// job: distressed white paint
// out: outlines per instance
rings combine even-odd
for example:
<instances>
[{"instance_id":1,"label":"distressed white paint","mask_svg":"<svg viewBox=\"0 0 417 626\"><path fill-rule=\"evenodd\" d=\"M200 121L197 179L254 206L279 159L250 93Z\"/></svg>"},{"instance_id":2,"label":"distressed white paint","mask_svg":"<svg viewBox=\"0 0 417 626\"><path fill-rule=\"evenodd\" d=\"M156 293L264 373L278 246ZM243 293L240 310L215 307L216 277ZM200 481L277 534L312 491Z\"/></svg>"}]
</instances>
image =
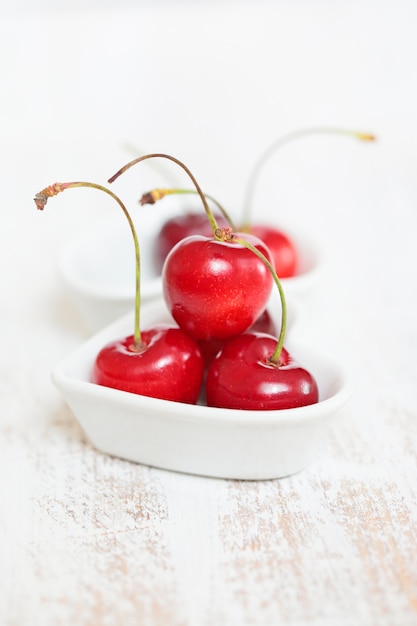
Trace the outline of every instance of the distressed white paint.
<instances>
[{"instance_id":1,"label":"distressed white paint","mask_svg":"<svg viewBox=\"0 0 417 626\"><path fill-rule=\"evenodd\" d=\"M280 481L248 482L214 480L165 472L108 457L92 449L50 381L50 369L85 337L55 271L60 247L84 226L93 225L103 211L78 192L79 206L64 197L37 215L31 200L36 191L56 178L110 175L123 155L107 152L106 136L77 150L62 130L70 109L65 78L52 72L49 50L74 39L73 31L33 32L33 20L1 24L3 58L14 58L16 65L7 67L3 133L12 119L15 129L36 127L42 109L41 129L55 123L60 136L36 143L19 133L1 144L2 209L0 213L0 399L0 623L5 626L357 626L414 626L417 622L417 295L415 235L417 231L416 100L410 68L415 68L414 10L407 1L378 3L369 1L338 8L326 3L278 3L269 9L283 28L275 46L286 66L274 65L280 94L271 89L275 74L260 66L256 87L268 87L271 109L262 107L260 126L249 123L254 110L254 93L245 104L243 82L237 82L238 107L225 77L216 78L214 94L202 78L196 97L186 79L180 85L196 110L203 105L202 91L211 105L198 147L194 144L200 122L187 111L191 128L189 135L167 115L160 127L143 114L169 100L179 116L180 101L165 90L154 97L148 111L143 95L128 102L124 117L115 104L97 114L97 128L109 114L115 135L136 127L128 139L141 145L156 136L159 149L164 138L182 154L195 157L198 172L207 170L208 191L225 197L230 204L243 173L270 135L309 123L371 124L382 140L370 149L351 144L315 141L287 152L278 182L265 181L264 207L275 192L308 228L327 238L333 258L331 278L306 318L309 339L344 356L356 376L356 394L334 425L313 463L301 473ZM181 32L161 17L146 9L151 26L145 38L146 61L163 65L164 55L146 43L153 31L172 43L172 32L182 45L172 46L163 74L171 86L183 50L197 58ZM123 25L119 13L96 21L92 14L83 16L83 50L100 46L108 24ZM231 34L224 21L207 50L201 71L207 71L209 55L214 53L218 72ZM244 67L253 67L255 47L239 38L237 46ZM125 41L141 39L134 18L122 26ZM241 13L240 27L262 23L249 6ZM74 78L79 95L88 89L91 71ZM189 30L192 9L183 12L181 26ZM42 84L58 113L52 117ZM258 27L253 35L260 46L265 33ZM115 82L120 89L124 74L132 78L126 66ZM296 46L299 54L295 61L296 75L289 64ZM232 18L234 9L223 6L222 18ZM231 149L237 153L233 163L223 155ZM215 13L208 14L208 24L216 25ZM86 100L87 122L94 119ZM146 118L144 136L137 125ZM20 42L13 56L13 35ZM226 101L234 105L222 117ZM157 75L150 64L146 77ZM69 51L63 67L71 68ZM21 46L27 36L29 53ZM60 118L59 104L67 106ZM50 24L63 26L57 17ZM211 157L217 145L217 162Z\"/></svg>"}]
</instances>

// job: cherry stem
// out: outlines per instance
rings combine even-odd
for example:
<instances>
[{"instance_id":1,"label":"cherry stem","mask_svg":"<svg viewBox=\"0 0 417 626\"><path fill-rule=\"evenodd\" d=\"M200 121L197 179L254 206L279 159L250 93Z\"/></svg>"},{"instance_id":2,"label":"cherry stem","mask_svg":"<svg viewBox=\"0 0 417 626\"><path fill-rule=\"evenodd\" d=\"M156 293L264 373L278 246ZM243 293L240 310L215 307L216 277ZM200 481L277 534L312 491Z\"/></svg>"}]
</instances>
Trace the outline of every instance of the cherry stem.
<instances>
[{"instance_id":1,"label":"cherry stem","mask_svg":"<svg viewBox=\"0 0 417 626\"><path fill-rule=\"evenodd\" d=\"M178 178L174 175L170 167L165 163L153 162L149 164L151 168L153 168L154 172L164 179L169 181L169 185L175 186L179 184ZM145 152L137 146L132 143L128 141L123 141L122 147L129 153L131 157Z\"/></svg>"},{"instance_id":2,"label":"cherry stem","mask_svg":"<svg viewBox=\"0 0 417 626\"><path fill-rule=\"evenodd\" d=\"M239 236L233 235L233 241L242 245L252 251L265 265L271 273L279 292L281 303L281 328L277 344L273 353L267 361L273 365L278 366L285 339L287 323L287 311L286 300L283 288L274 267L264 254L257 249L257 248L247 241Z\"/></svg>"},{"instance_id":3,"label":"cherry stem","mask_svg":"<svg viewBox=\"0 0 417 626\"><path fill-rule=\"evenodd\" d=\"M144 194L140 200L140 204L152 204L162 199L167 195L182 194L189 194L198 195L197 191L192 189L174 188L158 188ZM219 210L228 222L232 229L236 231L236 227L232 219L224 207L212 196L206 193L205 192L205 197L216 205Z\"/></svg>"},{"instance_id":4,"label":"cherry stem","mask_svg":"<svg viewBox=\"0 0 417 626\"><path fill-rule=\"evenodd\" d=\"M195 187L197 192L201 199L215 237L218 238L220 232L221 236L221 231L213 214L208 204L205 196L197 181L187 166L178 159L170 155L162 153L151 153L136 158L131 161L118 170L117 172L108 179L108 183L112 183L121 175L133 166L148 159L155 158L164 158L174 162L178 165L185 171L192 181Z\"/></svg>"},{"instance_id":5,"label":"cherry stem","mask_svg":"<svg viewBox=\"0 0 417 626\"><path fill-rule=\"evenodd\" d=\"M134 333L133 337L134 341L132 348L135 351L140 351L143 347L141 338L140 321L140 251L139 242L133 222L128 211L123 203L118 196L109 189L99 184L87 182L70 182L66 183L56 183L46 188L37 194L34 199L38 209L43 211L48 199L67 189L83 187L92 188L102 191L110 196L119 204L127 219L134 239L136 263L135 289L135 302Z\"/></svg>"},{"instance_id":6,"label":"cherry stem","mask_svg":"<svg viewBox=\"0 0 417 626\"><path fill-rule=\"evenodd\" d=\"M333 127L313 127L311 128L306 128L291 132L281 137L272 143L261 155L256 162L249 177L244 198L243 219L243 224L240 230L248 230L250 223L250 212L252 207L255 188L259 177L260 172L265 163L268 159L276 150L284 145L307 135L318 134L332 134L349 136L366 142L375 141L376 139L375 135L365 132L359 132L341 128Z\"/></svg>"}]
</instances>

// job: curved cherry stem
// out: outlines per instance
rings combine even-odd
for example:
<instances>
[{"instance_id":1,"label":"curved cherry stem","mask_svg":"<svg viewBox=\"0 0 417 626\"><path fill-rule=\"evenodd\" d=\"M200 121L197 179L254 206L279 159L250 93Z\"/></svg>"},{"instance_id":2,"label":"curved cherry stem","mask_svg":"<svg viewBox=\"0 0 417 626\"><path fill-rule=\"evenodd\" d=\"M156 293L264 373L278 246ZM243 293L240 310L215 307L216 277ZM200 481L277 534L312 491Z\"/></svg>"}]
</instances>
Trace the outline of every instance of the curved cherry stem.
<instances>
[{"instance_id":1,"label":"curved cherry stem","mask_svg":"<svg viewBox=\"0 0 417 626\"><path fill-rule=\"evenodd\" d=\"M144 194L139 201L141 205L149 204L153 204L162 199L167 195L181 194L183 195L187 194L198 195L197 191L192 189L174 188L157 188ZM237 229L232 219L224 207L212 196L206 193L205 192L205 197L218 207L220 212L232 228L233 230Z\"/></svg>"},{"instance_id":2,"label":"curved cherry stem","mask_svg":"<svg viewBox=\"0 0 417 626\"><path fill-rule=\"evenodd\" d=\"M153 153L136 158L131 161L118 170L115 174L108 179L108 183L113 183L117 178L131 167L147 159L154 158L165 158L171 160L182 168L188 175L191 179L201 199L212 227L215 238L224 241L232 241L240 244L252 251L266 266L271 273L280 295L282 312L281 317L281 328L280 333L276 347L269 360L272 365L279 366L279 362L285 338L287 321L287 310L285 296L281 283L272 264L257 248L243 238L234 235L231 228L219 228L213 214L210 209L205 195L189 168L178 159L170 155L162 153Z\"/></svg>"},{"instance_id":3,"label":"curved cherry stem","mask_svg":"<svg viewBox=\"0 0 417 626\"><path fill-rule=\"evenodd\" d=\"M284 344L287 324L287 311L286 300L283 288L274 267L264 254L258 250L258 249L243 238L233 235L232 239L233 241L242 245L251 251L264 263L271 273L278 290L281 302L281 328L277 344L273 353L267 362L275 366L279 366L279 361Z\"/></svg>"},{"instance_id":4,"label":"curved cherry stem","mask_svg":"<svg viewBox=\"0 0 417 626\"><path fill-rule=\"evenodd\" d=\"M154 171L158 175L165 180L170 182L168 183L174 187L179 184L178 178L173 172L171 168L165 163L163 163L152 161L149 165ZM140 149L137 145L135 145L129 141L124 141L121 146L132 157L138 154L143 154L144 150Z\"/></svg>"},{"instance_id":5,"label":"curved cherry stem","mask_svg":"<svg viewBox=\"0 0 417 626\"><path fill-rule=\"evenodd\" d=\"M297 130L284 135L269 145L257 160L248 180L244 197L243 216L243 224L240 230L248 230L250 222L250 213L252 206L255 189L261 170L265 163L276 150L284 145L302 137L315 134L332 134L349 136L366 142L375 141L376 139L375 135L365 132L359 132L341 128L333 127L314 127Z\"/></svg>"},{"instance_id":6,"label":"curved cherry stem","mask_svg":"<svg viewBox=\"0 0 417 626\"><path fill-rule=\"evenodd\" d=\"M197 192L201 199L208 218L213 231L214 237L218 238L221 231L213 214L207 202L205 195L197 181L187 166L177 158L167 154L161 153L151 153L136 158L129 162L121 168L113 175L108 180L109 183L113 183L117 178L133 166L148 159L157 158L164 158L174 162L184 170L190 178L194 185Z\"/></svg>"},{"instance_id":7,"label":"curved cherry stem","mask_svg":"<svg viewBox=\"0 0 417 626\"><path fill-rule=\"evenodd\" d=\"M135 299L134 336L133 334L134 343L132 349L139 352L143 347L141 338L140 321L140 253L139 242L133 222L128 211L123 203L117 195L107 188L99 184L87 182L76 182L57 183L45 188L35 196L34 200L38 210L43 210L46 204L48 199L67 189L84 187L96 189L107 194L115 200L120 206L128 221L134 240L136 262L135 291Z\"/></svg>"}]
</instances>

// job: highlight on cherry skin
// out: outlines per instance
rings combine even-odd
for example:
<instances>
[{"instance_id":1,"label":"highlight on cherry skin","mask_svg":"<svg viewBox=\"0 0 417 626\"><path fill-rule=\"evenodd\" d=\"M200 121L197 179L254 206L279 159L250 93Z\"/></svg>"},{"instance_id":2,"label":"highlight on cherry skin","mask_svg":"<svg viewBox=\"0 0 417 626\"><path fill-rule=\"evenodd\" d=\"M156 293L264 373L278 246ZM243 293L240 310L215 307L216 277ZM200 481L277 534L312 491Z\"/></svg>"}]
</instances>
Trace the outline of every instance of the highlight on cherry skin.
<instances>
[{"instance_id":1,"label":"highlight on cherry skin","mask_svg":"<svg viewBox=\"0 0 417 626\"><path fill-rule=\"evenodd\" d=\"M193 404L197 402L200 392L204 370L204 363L201 350L194 340L179 329L168 325L159 325L142 332L142 349L138 350L133 347L132 336L111 342L98 353L92 373L92 381L98 384L142 395L168 400Z\"/></svg>"},{"instance_id":2,"label":"highlight on cherry skin","mask_svg":"<svg viewBox=\"0 0 417 626\"><path fill-rule=\"evenodd\" d=\"M294 362L284 347L287 312L285 296L268 250L264 244L249 234L236 233L230 228L219 228L202 190L188 168L174 157L158 153L137 158L125 165L109 179L111 183L133 166L148 158L155 157L167 158L177 163L188 173L200 196L213 230L213 237L193 236L187 237L176 244L167 257L163 269L163 294L169 311L182 329L197 340L204 341L206 350L212 341L220 350L213 359L213 353L205 351L206 362L209 366L205 391L212 407L267 410L282 408L294 408L318 402L319 392L314 376ZM266 334L247 331L259 318L265 310L273 282L278 290L281 302L281 327L278 339ZM244 380L245 393L234 391ZM221 389L221 394L217 395L215 388Z\"/></svg>"},{"instance_id":3,"label":"highlight on cherry skin","mask_svg":"<svg viewBox=\"0 0 417 626\"><path fill-rule=\"evenodd\" d=\"M136 253L136 287L134 327L132 335L112 341L101 349L96 358L91 375L91 382L120 390L161 399L195 404L199 396L204 374L204 361L202 353L197 343L179 328L173 325L161 325L142 331L140 327L140 252L138 239L134 225L126 208L120 199L110 190L98 184L86 182L71 182L67 183L57 183L44 189L34 197L38 209L43 211L48 199L67 189L79 187L94 188L111 196L122 210L130 226Z\"/></svg>"},{"instance_id":4,"label":"highlight on cherry skin","mask_svg":"<svg viewBox=\"0 0 417 626\"><path fill-rule=\"evenodd\" d=\"M318 402L318 386L312 374L298 364L283 347L278 363L273 363L270 359L277 342L276 338L264 333L248 332L229 341L212 362L208 370L206 382L206 401L208 406L236 409L258 410L265 409L272 410L292 408L310 405Z\"/></svg>"},{"instance_id":5,"label":"highlight on cherry skin","mask_svg":"<svg viewBox=\"0 0 417 626\"><path fill-rule=\"evenodd\" d=\"M228 339L248 330L264 312L271 294L273 283L272 275L263 262L252 251L237 241L238 234L233 235L226 232L222 240L194 235L181 240L171 251L165 261L162 274L163 295L169 311L180 327L197 340L206 341ZM244 239L270 260L269 251L263 243L251 235L247 235Z\"/></svg>"}]
</instances>

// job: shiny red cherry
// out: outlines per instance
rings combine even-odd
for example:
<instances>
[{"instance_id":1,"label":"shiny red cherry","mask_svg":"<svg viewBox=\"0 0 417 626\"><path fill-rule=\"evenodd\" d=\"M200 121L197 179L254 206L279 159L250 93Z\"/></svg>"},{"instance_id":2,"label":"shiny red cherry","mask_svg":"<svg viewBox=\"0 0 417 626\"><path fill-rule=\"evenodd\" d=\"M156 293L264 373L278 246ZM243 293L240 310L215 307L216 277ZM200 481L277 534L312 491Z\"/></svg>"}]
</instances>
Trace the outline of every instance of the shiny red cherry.
<instances>
[{"instance_id":1,"label":"shiny red cherry","mask_svg":"<svg viewBox=\"0 0 417 626\"><path fill-rule=\"evenodd\" d=\"M298 251L295 244L287 234L273 226L269 225L252 224L249 228L249 232L263 241L270 251L274 264L275 269L279 278L288 278L293 276L297 273L298 257Z\"/></svg>"},{"instance_id":2,"label":"shiny red cherry","mask_svg":"<svg viewBox=\"0 0 417 626\"><path fill-rule=\"evenodd\" d=\"M265 310L249 329L247 332L261 332L273 335L276 335L278 331L275 322L267 309ZM197 342L203 354L206 366L207 368L211 363L212 361L224 346L227 340L217 340L205 341L201 340Z\"/></svg>"},{"instance_id":3,"label":"shiny red cherry","mask_svg":"<svg viewBox=\"0 0 417 626\"><path fill-rule=\"evenodd\" d=\"M168 400L194 404L198 398L204 374L204 362L201 351L194 341L178 328L162 324L146 331L141 334L142 345L141 349L135 349L133 336L110 342L97 355L92 374L92 382L109 387L137 394Z\"/></svg>"},{"instance_id":4,"label":"shiny red cherry","mask_svg":"<svg viewBox=\"0 0 417 626\"><path fill-rule=\"evenodd\" d=\"M93 383L132 393L168 400L187 403L196 403L200 392L204 374L204 360L200 349L196 343L180 329L166 324L141 332L139 320L140 306L140 254L138 240L133 222L125 206L118 196L108 189L96 183L74 181L65 183L56 183L45 188L34 197L38 210L43 210L48 199L67 189L79 187L93 188L102 191L114 199L122 210L130 226L134 242L136 264L134 333L130 336L111 342L101 349L95 360L91 377Z\"/></svg>"},{"instance_id":5,"label":"shiny red cherry","mask_svg":"<svg viewBox=\"0 0 417 626\"><path fill-rule=\"evenodd\" d=\"M193 235L198 234L209 237L212 237L212 228L205 212L190 212L175 216L169 219L164 223L156 237L154 254L156 269L160 272L166 257L175 244L184 238ZM229 225L226 219L220 214L214 216L219 227L226 227Z\"/></svg>"},{"instance_id":6,"label":"shiny red cherry","mask_svg":"<svg viewBox=\"0 0 417 626\"><path fill-rule=\"evenodd\" d=\"M318 403L318 388L314 377L294 360L283 347L277 364L272 363L270 359L276 347L277 340L272 336L261 333L245 333L229 341L213 361L208 371L206 382L206 399L208 406L235 409L258 410L268 410L294 408Z\"/></svg>"},{"instance_id":7,"label":"shiny red cherry","mask_svg":"<svg viewBox=\"0 0 417 626\"><path fill-rule=\"evenodd\" d=\"M255 322L265 309L272 289L273 279L269 270L261 259L251 250L233 239L239 237L247 241L272 263L268 249L261 241L249 234L242 235L238 233L227 241L195 235L182 240L171 250L165 262L162 275L163 293L168 309L179 326L191 336L199 340L209 341L214 339L224 340L244 332Z\"/></svg>"}]
</instances>

